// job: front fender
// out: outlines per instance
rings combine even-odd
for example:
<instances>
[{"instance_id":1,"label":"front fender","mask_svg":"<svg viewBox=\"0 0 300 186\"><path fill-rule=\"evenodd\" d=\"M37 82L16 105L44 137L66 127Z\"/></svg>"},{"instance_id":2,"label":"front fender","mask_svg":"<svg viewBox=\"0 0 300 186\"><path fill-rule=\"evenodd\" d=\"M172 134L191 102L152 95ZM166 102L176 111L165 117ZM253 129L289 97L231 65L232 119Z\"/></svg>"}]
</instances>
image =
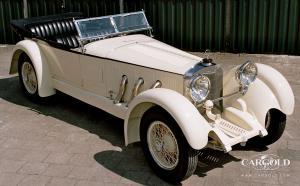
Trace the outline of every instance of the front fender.
<instances>
[{"instance_id":1,"label":"front fender","mask_svg":"<svg viewBox=\"0 0 300 186\"><path fill-rule=\"evenodd\" d=\"M249 86L247 93L239 98L235 97L228 98L224 100L224 106L227 107L231 106L239 108L244 106L240 106L242 102L246 103L247 111L256 117L261 124L264 125L265 121L266 114L270 109L275 108L279 110L285 114L289 115L293 113L295 101L293 92L288 82L281 73L276 70L268 65L260 64L256 64L258 68L258 74L257 78L254 83ZM236 68L232 68L224 78L224 95L228 94L237 90L238 88L238 83L235 79L235 74Z\"/></svg>"},{"instance_id":2,"label":"front fender","mask_svg":"<svg viewBox=\"0 0 300 186\"><path fill-rule=\"evenodd\" d=\"M267 84L276 97L279 103L282 112L288 115L292 114L294 110L295 100L293 92L291 86L283 75L275 69L267 65L261 64L257 64L259 72L258 77L260 79Z\"/></svg>"},{"instance_id":3,"label":"front fender","mask_svg":"<svg viewBox=\"0 0 300 186\"><path fill-rule=\"evenodd\" d=\"M53 87L52 80L47 62L46 58L36 42L31 40L23 40L19 42L18 42L14 48L13 50L13 54L11 59L10 74L14 74L18 72L18 63L20 55L24 52L28 55L32 62L36 72L38 83L38 92L40 97L46 97L55 94L55 90Z\"/></svg>"},{"instance_id":4,"label":"front fender","mask_svg":"<svg viewBox=\"0 0 300 186\"><path fill-rule=\"evenodd\" d=\"M192 148L197 149L201 149L207 145L208 139L208 134L211 129L210 125L208 123L191 102L182 95L172 90L163 88L158 88L145 91L138 95L130 104L126 115L124 131L125 135L125 141L126 145L140 140L139 132L140 122L142 117L146 110L155 105L159 106L166 110L175 120L181 129L188 142Z\"/></svg>"}]
</instances>

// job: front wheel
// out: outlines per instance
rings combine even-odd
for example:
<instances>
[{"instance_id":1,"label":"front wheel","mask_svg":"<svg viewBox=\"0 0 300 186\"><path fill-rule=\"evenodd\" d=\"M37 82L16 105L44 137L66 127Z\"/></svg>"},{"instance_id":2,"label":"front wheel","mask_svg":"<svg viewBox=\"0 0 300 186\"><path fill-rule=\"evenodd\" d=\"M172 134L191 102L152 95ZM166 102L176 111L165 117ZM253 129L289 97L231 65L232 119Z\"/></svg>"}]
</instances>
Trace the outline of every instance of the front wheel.
<instances>
[{"instance_id":1,"label":"front wheel","mask_svg":"<svg viewBox=\"0 0 300 186\"><path fill-rule=\"evenodd\" d=\"M167 181L174 183L178 183L187 178L191 176L194 172L197 166L198 158L198 152L190 147L185 138L182 132L176 122L167 112L160 108L154 107L146 112L143 117L141 122L140 133L141 142L143 151L150 166L158 176Z\"/></svg>"}]
</instances>

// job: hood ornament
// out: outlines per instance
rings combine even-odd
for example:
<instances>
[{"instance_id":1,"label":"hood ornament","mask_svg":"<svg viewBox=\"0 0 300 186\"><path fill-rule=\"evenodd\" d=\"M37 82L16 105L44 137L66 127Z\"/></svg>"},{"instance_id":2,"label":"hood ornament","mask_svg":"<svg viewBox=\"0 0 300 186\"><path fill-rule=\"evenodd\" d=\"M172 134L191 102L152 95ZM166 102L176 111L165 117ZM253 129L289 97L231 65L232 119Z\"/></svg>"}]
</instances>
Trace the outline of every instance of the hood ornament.
<instances>
[{"instance_id":1,"label":"hood ornament","mask_svg":"<svg viewBox=\"0 0 300 186\"><path fill-rule=\"evenodd\" d=\"M206 49L204 53L205 57L204 59L203 57L202 65L206 67L211 66L216 64L212 62L214 61L210 58L210 52L211 52L208 48L207 51Z\"/></svg>"}]
</instances>

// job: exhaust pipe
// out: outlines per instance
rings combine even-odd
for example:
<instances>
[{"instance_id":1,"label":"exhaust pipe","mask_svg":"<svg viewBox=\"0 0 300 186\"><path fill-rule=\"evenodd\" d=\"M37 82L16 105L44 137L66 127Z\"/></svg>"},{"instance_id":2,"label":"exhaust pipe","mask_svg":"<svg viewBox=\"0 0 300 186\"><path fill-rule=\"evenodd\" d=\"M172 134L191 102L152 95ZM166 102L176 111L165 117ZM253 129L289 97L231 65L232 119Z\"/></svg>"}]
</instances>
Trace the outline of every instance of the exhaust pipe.
<instances>
[{"instance_id":1,"label":"exhaust pipe","mask_svg":"<svg viewBox=\"0 0 300 186\"><path fill-rule=\"evenodd\" d=\"M161 88L162 86L162 84L160 80L158 80L150 87L151 89L156 88Z\"/></svg>"},{"instance_id":2,"label":"exhaust pipe","mask_svg":"<svg viewBox=\"0 0 300 186\"><path fill-rule=\"evenodd\" d=\"M123 75L122 78L120 85L118 94L114 101L114 104L118 104L123 101L123 98L126 90L126 86L128 82L128 79L126 75Z\"/></svg>"}]
</instances>

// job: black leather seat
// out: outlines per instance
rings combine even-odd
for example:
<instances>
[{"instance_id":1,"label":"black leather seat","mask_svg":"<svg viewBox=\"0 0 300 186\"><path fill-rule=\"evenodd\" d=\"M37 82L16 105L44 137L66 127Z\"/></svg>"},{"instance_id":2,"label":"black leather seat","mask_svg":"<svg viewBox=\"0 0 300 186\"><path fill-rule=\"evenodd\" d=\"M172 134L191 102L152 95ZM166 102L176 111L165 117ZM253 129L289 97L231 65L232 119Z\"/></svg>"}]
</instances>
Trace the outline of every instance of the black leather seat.
<instances>
[{"instance_id":1,"label":"black leather seat","mask_svg":"<svg viewBox=\"0 0 300 186\"><path fill-rule=\"evenodd\" d=\"M58 43L68 46L72 48L76 48L79 47L79 43L77 37L77 33L73 20L59 20L61 21L56 21L44 23L40 23L36 25L33 25L29 26L30 31L34 34L43 38L56 41Z\"/></svg>"},{"instance_id":2,"label":"black leather seat","mask_svg":"<svg viewBox=\"0 0 300 186\"><path fill-rule=\"evenodd\" d=\"M56 37L56 41L61 44L69 46L73 48L75 48L79 47L79 43L75 35L71 35L71 36Z\"/></svg>"}]
</instances>

